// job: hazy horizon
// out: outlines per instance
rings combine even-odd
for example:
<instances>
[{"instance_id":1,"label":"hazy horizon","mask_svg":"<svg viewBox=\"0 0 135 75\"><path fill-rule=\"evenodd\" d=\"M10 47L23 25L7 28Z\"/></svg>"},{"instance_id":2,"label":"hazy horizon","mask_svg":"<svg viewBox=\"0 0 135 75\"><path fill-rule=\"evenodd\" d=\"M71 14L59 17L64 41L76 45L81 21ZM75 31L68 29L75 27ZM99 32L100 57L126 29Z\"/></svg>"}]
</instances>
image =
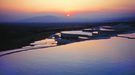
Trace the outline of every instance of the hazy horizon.
<instances>
[{"instance_id":1,"label":"hazy horizon","mask_svg":"<svg viewBox=\"0 0 135 75\"><path fill-rule=\"evenodd\" d=\"M103 22L107 20L107 19L112 21L119 20L120 18L120 22L122 18L125 19L131 18L135 19L135 4L134 6L135 2L134 0L108 0L80 0L76 1L70 0L0 0L0 22L20 22L22 21L23 23L23 20L37 17L48 16L48 15L57 17L68 18L70 17L71 20L76 18L76 20L74 20L78 22L82 19L87 21L96 22L100 21L100 22L104 21ZM68 20L67 21L68 23Z\"/></svg>"}]
</instances>

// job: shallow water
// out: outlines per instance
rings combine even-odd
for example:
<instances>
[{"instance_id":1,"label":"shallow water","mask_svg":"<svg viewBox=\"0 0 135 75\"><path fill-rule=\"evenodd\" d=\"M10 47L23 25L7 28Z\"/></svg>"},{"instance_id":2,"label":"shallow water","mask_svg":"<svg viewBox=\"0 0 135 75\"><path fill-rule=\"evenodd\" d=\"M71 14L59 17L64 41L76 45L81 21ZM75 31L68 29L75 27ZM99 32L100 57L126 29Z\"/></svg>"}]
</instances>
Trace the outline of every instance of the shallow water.
<instances>
[{"instance_id":1,"label":"shallow water","mask_svg":"<svg viewBox=\"0 0 135 75\"><path fill-rule=\"evenodd\" d=\"M92 40L74 43L66 45L53 47L49 48L43 48L32 50L11 54L1 57L0 58L0 75L135 75L135 45L135 41L134 39L130 39L118 37L112 37L111 39L97 40ZM120 35L123 36L130 36L135 37L135 34L132 34L128 35Z\"/></svg>"}]
</instances>

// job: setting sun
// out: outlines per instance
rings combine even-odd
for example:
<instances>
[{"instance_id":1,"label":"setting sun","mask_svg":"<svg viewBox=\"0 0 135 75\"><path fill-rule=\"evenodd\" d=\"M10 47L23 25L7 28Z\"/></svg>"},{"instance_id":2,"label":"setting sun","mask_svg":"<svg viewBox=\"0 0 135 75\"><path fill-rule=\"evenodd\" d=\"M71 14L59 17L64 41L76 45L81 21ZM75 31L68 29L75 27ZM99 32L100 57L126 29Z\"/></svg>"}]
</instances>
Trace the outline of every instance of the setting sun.
<instances>
[{"instance_id":1,"label":"setting sun","mask_svg":"<svg viewBox=\"0 0 135 75\"><path fill-rule=\"evenodd\" d=\"M65 16L69 17L72 15L68 14Z\"/></svg>"},{"instance_id":2,"label":"setting sun","mask_svg":"<svg viewBox=\"0 0 135 75\"><path fill-rule=\"evenodd\" d=\"M134 15L135 11L135 0L101 0L0 0L0 17L2 18L1 21L14 20L23 19L29 17L52 15L55 16L61 16L73 18L75 17L80 18L86 19L92 21L99 20L97 19L102 20L106 18L114 18L126 16L130 16ZM10 19L11 18L13 19Z\"/></svg>"}]
</instances>

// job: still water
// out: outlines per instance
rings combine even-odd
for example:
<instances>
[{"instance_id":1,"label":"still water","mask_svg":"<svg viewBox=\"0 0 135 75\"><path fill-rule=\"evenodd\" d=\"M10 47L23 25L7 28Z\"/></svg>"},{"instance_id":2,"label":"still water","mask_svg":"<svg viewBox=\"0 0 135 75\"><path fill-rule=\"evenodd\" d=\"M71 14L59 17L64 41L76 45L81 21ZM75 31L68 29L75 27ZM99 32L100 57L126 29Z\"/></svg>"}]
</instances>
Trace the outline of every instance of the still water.
<instances>
[{"instance_id":1,"label":"still water","mask_svg":"<svg viewBox=\"0 0 135 75\"><path fill-rule=\"evenodd\" d=\"M0 75L135 75L135 39L130 39L119 37L113 37L109 39L97 40L92 40L73 43L65 45L47 48L39 48L34 50L30 50L17 53L11 54L1 57L0 58ZM135 37L135 34L129 34L125 35L120 35L122 36L126 36Z\"/></svg>"}]
</instances>

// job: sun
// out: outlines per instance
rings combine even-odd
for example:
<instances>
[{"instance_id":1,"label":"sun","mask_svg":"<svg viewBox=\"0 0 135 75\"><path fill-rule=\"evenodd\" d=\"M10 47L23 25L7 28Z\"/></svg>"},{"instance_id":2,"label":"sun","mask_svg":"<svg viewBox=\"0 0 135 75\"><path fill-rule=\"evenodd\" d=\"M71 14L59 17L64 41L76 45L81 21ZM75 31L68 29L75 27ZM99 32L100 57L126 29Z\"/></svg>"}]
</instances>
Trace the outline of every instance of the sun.
<instances>
[{"instance_id":1,"label":"sun","mask_svg":"<svg viewBox=\"0 0 135 75\"><path fill-rule=\"evenodd\" d=\"M70 17L72 13L71 9L67 8L69 9L65 9L65 16Z\"/></svg>"},{"instance_id":2,"label":"sun","mask_svg":"<svg viewBox=\"0 0 135 75\"><path fill-rule=\"evenodd\" d=\"M68 14L65 15L68 17L72 16L68 13Z\"/></svg>"}]
</instances>

